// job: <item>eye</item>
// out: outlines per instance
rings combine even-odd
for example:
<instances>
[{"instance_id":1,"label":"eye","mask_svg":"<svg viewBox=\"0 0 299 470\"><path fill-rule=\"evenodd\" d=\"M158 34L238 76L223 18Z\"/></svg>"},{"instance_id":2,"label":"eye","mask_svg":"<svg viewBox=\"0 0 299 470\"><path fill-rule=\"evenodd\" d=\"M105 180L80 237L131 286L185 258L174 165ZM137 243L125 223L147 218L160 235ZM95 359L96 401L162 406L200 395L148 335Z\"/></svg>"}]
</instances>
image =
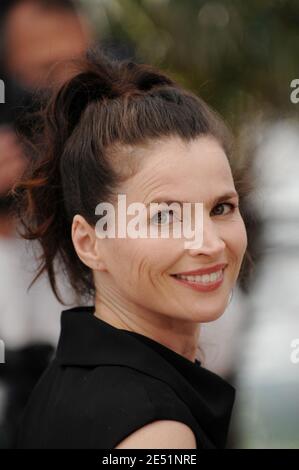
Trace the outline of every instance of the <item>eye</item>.
<instances>
[{"instance_id":1,"label":"eye","mask_svg":"<svg viewBox=\"0 0 299 470\"><path fill-rule=\"evenodd\" d=\"M212 212L213 212L213 215L228 215L226 214L233 212L236 208L238 206L232 203L221 203L216 206L215 207ZM222 208L225 206L228 206L229 210L227 212L223 212ZM220 211L217 209L220 208Z\"/></svg>"},{"instance_id":2,"label":"eye","mask_svg":"<svg viewBox=\"0 0 299 470\"><path fill-rule=\"evenodd\" d=\"M173 222L174 212L173 210L164 210L162 211L158 211L151 219L152 222L159 225L163 225ZM169 219L171 215L171 222Z\"/></svg>"}]
</instances>

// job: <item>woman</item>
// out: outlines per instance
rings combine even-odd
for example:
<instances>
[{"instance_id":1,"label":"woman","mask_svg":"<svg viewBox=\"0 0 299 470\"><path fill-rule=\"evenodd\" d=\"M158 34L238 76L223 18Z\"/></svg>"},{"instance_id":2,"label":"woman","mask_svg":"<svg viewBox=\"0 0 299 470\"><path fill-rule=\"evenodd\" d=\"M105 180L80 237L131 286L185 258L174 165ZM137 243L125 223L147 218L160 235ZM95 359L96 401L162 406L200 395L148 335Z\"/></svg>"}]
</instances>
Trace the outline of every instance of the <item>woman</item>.
<instances>
[{"instance_id":1,"label":"woman","mask_svg":"<svg viewBox=\"0 0 299 470\"><path fill-rule=\"evenodd\" d=\"M59 288L56 284L56 261L60 262L74 290L81 298L81 306L62 311L60 337L56 355L32 394L22 420L17 447L25 448L223 448L225 444L235 391L226 381L204 368L196 357L201 323L215 320L224 312L239 274L247 247L246 229L238 206L238 189L231 170L229 133L219 117L199 98L153 67L128 61L117 61L99 53L89 54L73 77L52 95L44 109L43 120L38 122L39 133L30 132L38 153L27 175L15 190L22 203L22 219L26 230L23 236L41 241L43 256L40 273L46 270L53 290L59 298ZM195 205L191 207L189 222L201 221L199 239L186 243L186 231L181 237L170 231L168 236L162 237L162 227L179 228L189 216L179 210L184 203L199 203L201 218L196 219ZM114 208L117 229L122 225L132 233L135 212L130 209L139 203L138 227L146 230L151 236L114 235L110 223ZM149 228L158 227L158 236L152 236ZM178 201L174 209L169 210L169 201ZM100 212L102 202L108 210ZM155 202L163 203L157 211ZM92 305L86 306L91 297Z\"/></svg>"}]
</instances>

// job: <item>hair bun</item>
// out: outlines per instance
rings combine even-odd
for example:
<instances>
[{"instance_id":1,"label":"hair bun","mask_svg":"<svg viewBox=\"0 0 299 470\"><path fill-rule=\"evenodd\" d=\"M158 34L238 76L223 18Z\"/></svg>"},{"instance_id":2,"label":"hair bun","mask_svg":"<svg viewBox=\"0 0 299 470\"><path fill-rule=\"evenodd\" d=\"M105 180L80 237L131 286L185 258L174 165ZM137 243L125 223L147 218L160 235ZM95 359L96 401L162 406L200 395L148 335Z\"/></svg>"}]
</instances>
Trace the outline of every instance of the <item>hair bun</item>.
<instances>
[{"instance_id":1,"label":"hair bun","mask_svg":"<svg viewBox=\"0 0 299 470\"><path fill-rule=\"evenodd\" d=\"M87 73L81 73L75 76L68 82L64 85L58 94L55 104L57 108L65 110L67 121L68 119L68 129L70 135L79 121L82 114L88 105L89 103L106 98L113 98L118 95L113 88L112 83L107 78L101 77L97 74L92 72Z\"/></svg>"},{"instance_id":2,"label":"hair bun","mask_svg":"<svg viewBox=\"0 0 299 470\"><path fill-rule=\"evenodd\" d=\"M157 74L157 72L147 71L142 71L142 74L138 78L136 83L139 90L146 91L158 86L173 85L173 81L167 77Z\"/></svg>"}]
</instances>

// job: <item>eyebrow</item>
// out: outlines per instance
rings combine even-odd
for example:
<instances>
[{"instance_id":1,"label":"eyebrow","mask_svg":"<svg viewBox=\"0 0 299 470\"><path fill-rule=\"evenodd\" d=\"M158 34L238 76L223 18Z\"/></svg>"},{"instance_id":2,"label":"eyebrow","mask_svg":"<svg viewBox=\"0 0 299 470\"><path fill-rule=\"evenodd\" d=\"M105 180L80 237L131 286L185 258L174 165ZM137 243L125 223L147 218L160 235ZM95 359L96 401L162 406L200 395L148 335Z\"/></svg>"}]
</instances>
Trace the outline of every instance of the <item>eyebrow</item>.
<instances>
[{"instance_id":1,"label":"eyebrow","mask_svg":"<svg viewBox=\"0 0 299 470\"><path fill-rule=\"evenodd\" d=\"M237 198L239 197L237 192L235 191L230 191L218 197L213 201L213 205L226 201L235 197ZM168 205L172 204L173 203L177 203L180 205L188 201L170 200L164 200L166 199L162 197L158 197L153 200L147 203L146 208L149 204L154 203L164 203Z\"/></svg>"}]
</instances>

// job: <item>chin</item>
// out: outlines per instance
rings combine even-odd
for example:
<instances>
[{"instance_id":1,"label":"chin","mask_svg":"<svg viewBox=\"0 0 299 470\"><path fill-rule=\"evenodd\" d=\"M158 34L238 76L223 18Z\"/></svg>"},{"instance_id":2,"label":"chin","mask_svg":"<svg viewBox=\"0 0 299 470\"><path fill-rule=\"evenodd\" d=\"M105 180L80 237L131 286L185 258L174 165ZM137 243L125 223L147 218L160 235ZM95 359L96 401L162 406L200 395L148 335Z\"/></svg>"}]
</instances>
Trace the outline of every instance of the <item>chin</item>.
<instances>
[{"instance_id":1,"label":"chin","mask_svg":"<svg viewBox=\"0 0 299 470\"><path fill-rule=\"evenodd\" d=\"M194 315L195 321L197 321L203 323L210 322L214 321L218 319L224 314L226 307L226 303L222 302L220 306L219 302L217 306L215 302L215 304L210 306L210 307L201 305L195 313L194 311Z\"/></svg>"}]
</instances>

